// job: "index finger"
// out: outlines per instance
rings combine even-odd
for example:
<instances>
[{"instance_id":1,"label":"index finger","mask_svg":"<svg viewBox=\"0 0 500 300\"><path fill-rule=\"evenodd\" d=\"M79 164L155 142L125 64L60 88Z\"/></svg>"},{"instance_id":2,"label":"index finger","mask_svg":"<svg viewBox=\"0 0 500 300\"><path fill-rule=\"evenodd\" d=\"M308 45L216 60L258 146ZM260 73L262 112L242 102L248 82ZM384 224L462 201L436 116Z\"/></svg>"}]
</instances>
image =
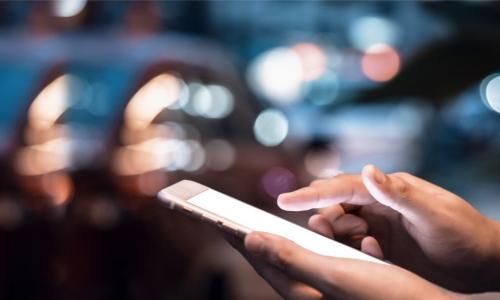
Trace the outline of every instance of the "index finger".
<instances>
[{"instance_id":1,"label":"index finger","mask_svg":"<svg viewBox=\"0 0 500 300\"><path fill-rule=\"evenodd\" d=\"M385 278L384 274L389 271L393 270L393 266L353 259L329 257L320 255L307 250L296 244L288 240L281 237L266 233L258 232L252 232L245 237L245 248L255 257L263 260L298 282L302 282L315 289L325 296L322 299L333 297L343 299L347 297L368 299L367 295L358 287L363 286L374 286L372 274L378 273L376 278Z\"/></svg>"},{"instance_id":2,"label":"index finger","mask_svg":"<svg viewBox=\"0 0 500 300\"><path fill-rule=\"evenodd\" d=\"M311 252L284 238L270 234L261 232L252 232L245 237L245 247L251 255L258 259L262 259L268 264L275 267L279 270L298 282L302 282L319 291L325 291L329 289L328 276L323 276L325 269L331 264L337 262L336 258L321 256Z\"/></svg>"},{"instance_id":3,"label":"index finger","mask_svg":"<svg viewBox=\"0 0 500 300\"><path fill-rule=\"evenodd\" d=\"M224 234L226 238L235 249L239 251L244 258L250 263L257 273L265 279L277 293L281 295L285 299L294 299L315 300L322 299L321 293L317 290L288 276L276 268L265 262L256 258L246 251L245 247L241 240L236 239L232 236L228 234Z\"/></svg>"},{"instance_id":4,"label":"index finger","mask_svg":"<svg viewBox=\"0 0 500 300\"><path fill-rule=\"evenodd\" d=\"M292 192L281 194L278 198L277 202L279 207L285 210L294 211L298 211L307 210L315 208L321 208L336 204L343 203L358 205L364 205L376 202L365 187L360 176L361 175L341 174L331 179L319 182Z\"/></svg>"}]
</instances>

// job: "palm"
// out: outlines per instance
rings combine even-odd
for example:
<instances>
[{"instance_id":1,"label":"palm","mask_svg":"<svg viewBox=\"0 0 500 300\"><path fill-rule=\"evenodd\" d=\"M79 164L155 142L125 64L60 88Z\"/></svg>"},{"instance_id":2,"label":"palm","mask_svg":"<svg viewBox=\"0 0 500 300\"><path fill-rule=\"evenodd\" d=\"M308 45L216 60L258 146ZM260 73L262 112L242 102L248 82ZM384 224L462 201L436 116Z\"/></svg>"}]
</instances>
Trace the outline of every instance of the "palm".
<instances>
[{"instance_id":1,"label":"palm","mask_svg":"<svg viewBox=\"0 0 500 300\"><path fill-rule=\"evenodd\" d=\"M428 278L434 273L434 263L424 251L413 237L412 227L405 222L400 213L378 203L373 204L361 207L357 214L367 222L369 227L369 234L373 236L379 243L382 249L385 259L425 277Z\"/></svg>"},{"instance_id":2,"label":"palm","mask_svg":"<svg viewBox=\"0 0 500 300\"><path fill-rule=\"evenodd\" d=\"M465 288L463 284L464 280L469 280L474 273L470 268L471 264L476 266L476 262L470 262L470 257L478 257L473 245L471 245L467 234L460 234L450 228L446 222L429 227L423 226L416 226L408 221L398 212L377 202L360 207L356 214L368 223L369 232L379 243L385 258L392 262L416 273L428 279L446 287L460 290ZM447 199L441 199L444 195L436 195L435 201L447 201ZM446 198L457 197L449 192ZM464 263L469 260L470 264Z\"/></svg>"}]
</instances>

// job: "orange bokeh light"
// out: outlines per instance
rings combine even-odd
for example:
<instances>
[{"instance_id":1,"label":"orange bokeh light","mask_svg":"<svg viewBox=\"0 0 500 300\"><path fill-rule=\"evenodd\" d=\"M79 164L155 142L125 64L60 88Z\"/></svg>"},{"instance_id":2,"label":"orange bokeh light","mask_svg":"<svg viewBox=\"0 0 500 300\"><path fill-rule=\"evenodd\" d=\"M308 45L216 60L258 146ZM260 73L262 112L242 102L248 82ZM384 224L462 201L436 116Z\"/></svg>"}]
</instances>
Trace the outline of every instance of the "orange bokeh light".
<instances>
[{"instance_id":1,"label":"orange bokeh light","mask_svg":"<svg viewBox=\"0 0 500 300\"><path fill-rule=\"evenodd\" d=\"M392 78L396 76L400 69L401 63L400 55L395 49L388 45L384 44L375 44L368 48L363 55L361 62L361 67L364 75L371 80L378 82L383 82L391 80Z\"/></svg>"}]
</instances>

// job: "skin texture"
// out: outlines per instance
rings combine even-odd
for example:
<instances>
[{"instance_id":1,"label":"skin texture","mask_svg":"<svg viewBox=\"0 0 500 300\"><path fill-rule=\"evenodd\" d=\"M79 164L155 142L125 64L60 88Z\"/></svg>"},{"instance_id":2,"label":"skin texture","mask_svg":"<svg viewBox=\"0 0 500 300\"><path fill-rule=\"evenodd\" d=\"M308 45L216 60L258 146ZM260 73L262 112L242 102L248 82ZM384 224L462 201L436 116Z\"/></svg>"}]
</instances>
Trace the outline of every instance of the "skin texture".
<instances>
[{"instance_id":1,"label":"skin texture","mask_svg":"<svg viewBox=\"0 0 500 300\"><path fill-rule=\"evenodd\" d=\"M499 290L500 248L498 244L500 239L499 224L483 216L465 201L456 195L426 181L406 173L384 174L373 165L365 166L361 175L340 175L331 179L313 182L310 186L282 195L278 199L278 205L285 210L299 211L317 208L319 213L312 216L309 221L310 228L324 235L357 248L373 256L386 259L429 280L450 290L461 292L482 292Z\"/></svg>"},{"instance_id":2,"label":"skin texture","mask_svg":"<svg viewBox=\"0 0 500 300\"><path fill-rule=\"evenodd\" d=\"M327 299L388 299L464 299L459 295L443 290L412 273L394 265L385 265L350 259L341 259L323 256L311 252L286 239L266 233L253 232L246 236L243 245L233 239L232 244L241 252L259 274L285 299L302 299L306 300Z\"/></svg>"}]
</instances>

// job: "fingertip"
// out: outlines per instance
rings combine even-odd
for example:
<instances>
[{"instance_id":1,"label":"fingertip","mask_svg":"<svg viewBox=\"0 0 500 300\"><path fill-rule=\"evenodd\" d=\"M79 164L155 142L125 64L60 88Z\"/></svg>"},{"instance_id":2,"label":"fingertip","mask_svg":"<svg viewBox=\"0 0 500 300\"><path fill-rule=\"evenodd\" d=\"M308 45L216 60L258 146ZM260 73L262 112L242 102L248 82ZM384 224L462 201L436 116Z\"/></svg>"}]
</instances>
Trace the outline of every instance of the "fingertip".
<instances>
[{"instance_id":1,"label":"fingertip","mask_svg":"<svg viewBox=\"0 0 500 300\"><path fill-rule=\"evenodd\" d=\"M386 180L386 176L382 171L372 164L368 164L363 168L362 175L363 179L367 179L373 183L380 185L384 184Z\"/></svg>"},{"instance_id":2,"label":"fingertip","mask_svg":"<svg viewBox=\"0 0 500 300\"><path fill-rule=\"evenodd\" d=\"M319 223L322 218L323 217L319 214L315 214L311 216L310 216L308 220L308 227L311 227L309 228L314 229L313 227L314 227Z\"/></svg>"},{"instance_id":3,"label":"fingertip","mask_svg":"<svg viewBox=\"0 0 500 300\"><path fill-rule=\"evenodd\" d=\"M277 200L277 204L280 209L288 211L300 211L304 210L311 209L308 204L303 201L302 201L295 196L294 193L286 193L279 195Z\"/></svg>"},{"instance_id":4,"label":"fingertip","mask_svg":"<svg viewBox=\"0 0 500 300\"><path fill-rule=\"evenodd\" d=\"M287 198L289 193L283 193L279 195L278 194L277 200L277 204L281 209L286 210L287 202Z\"/></svg>"},{"instance_id":5,"label":"fingertip","mask_svg":"<svg viewBox=\"0 0 500 300\"><path fill-rule=\"evenodd\" d=\"M372 172L376 169L375 165L371 164L368 164L364 166L363 171L362 169L363 174L374 173Z\"/></svg>"},{"instance_id":6,"label":"fingertip","mask_svg":"<svg viewBox=\"0 0 500 300\"><path fill-rule=\"evenodd\" d=\"M308 221L308 227L314 231L329 238L334 238L334 234L330 224L329 223L323 216L319 214L315 214L310 217Z\"/></svg>"},{"instance_id":7,"label":"fingertip","mask_svg":"<svg viewBox=\"0 0 500 300\"><path fill-rule=\"evenodd\" d=\"M375 238L371 236L367 236L362 239L361 244L361 251L371 256L375 257L379 259L384 259L384 256L381 248L379 243Z\"/></svg>"}]
</instances>

